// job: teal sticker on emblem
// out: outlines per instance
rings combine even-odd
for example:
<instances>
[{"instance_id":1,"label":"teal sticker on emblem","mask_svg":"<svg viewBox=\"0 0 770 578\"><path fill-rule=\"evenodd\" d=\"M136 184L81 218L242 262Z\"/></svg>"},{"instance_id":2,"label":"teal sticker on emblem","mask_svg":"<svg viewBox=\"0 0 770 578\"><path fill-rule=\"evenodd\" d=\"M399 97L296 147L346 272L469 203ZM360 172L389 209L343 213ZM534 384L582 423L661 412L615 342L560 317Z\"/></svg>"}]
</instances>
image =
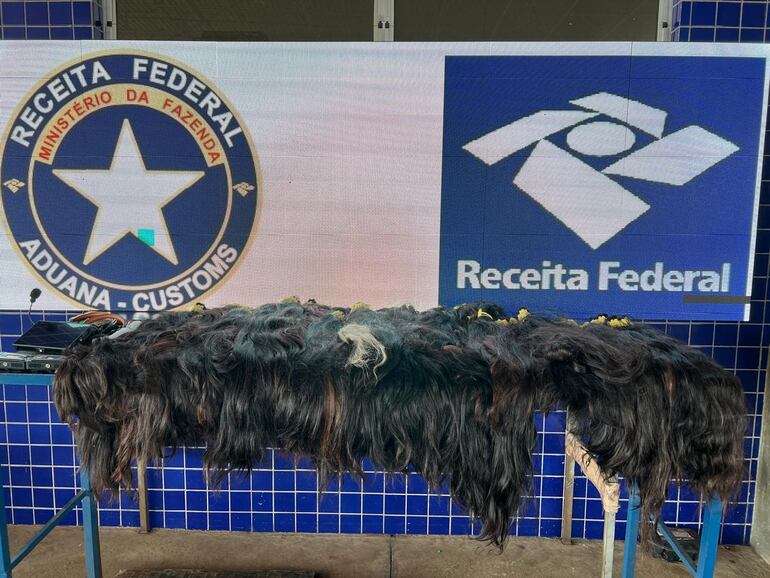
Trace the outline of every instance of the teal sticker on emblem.
<instances>
[{"instance_id":1,"label":"teal sticker on emblem","mask_svg":"<svg viewBox=\"0 0 770 578\"><path fill-rule=\"evenodd\" d=\"M154 229L138 229L138 236L139 240L140 240L146 244L151 247L155 245L155 234Z\"/></svg>"}]
</instances>

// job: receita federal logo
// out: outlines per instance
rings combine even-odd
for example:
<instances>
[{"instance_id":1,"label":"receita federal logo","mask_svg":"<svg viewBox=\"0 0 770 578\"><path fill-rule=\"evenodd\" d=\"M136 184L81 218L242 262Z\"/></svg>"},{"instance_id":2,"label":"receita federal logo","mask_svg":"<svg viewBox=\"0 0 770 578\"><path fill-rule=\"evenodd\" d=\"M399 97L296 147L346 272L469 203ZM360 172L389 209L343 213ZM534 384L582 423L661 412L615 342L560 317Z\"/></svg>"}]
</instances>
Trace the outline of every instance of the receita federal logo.
<instances>
[{"instance_id":1,"label":"receita federal logo","mask_svg":"<svg viewBox=\"0 0 770 578\"><path fill-rule=\"evenodd\" d=\"M753 57L597 55L562 54L509 56L447 56L445 64L439 299L445 305L490 298L514 310L519 306L574 317L590 317L601 311L618 312L646 319L746 319L751 288L765 103L765 59Z\"/></svg>"},{"instance_id":2,"label":"receita federal logo","mask_svg":"<svg viewBox=\"0 0 770 578\"><path fill-rule=\"evenodd\" d=\"M488 133L467 143L463 148L490 166L535 144L523 165L513 178L513 184L535 200L592 248L596 249L615 236L629 224L648 211L650 205L610 176L621 176L681 187L740 149L735 144L697 125L689 125L664 136L667 111L605 91L570 100L575 110L541 110ZM613 156L633 151L610 162L599 171L575 154L596 158ZM552 135L568 129L565 150L547 139ZM652 137L652 142L634 150L637 134L631 129L637 129Z\"/></svg>"},{"instance_id":3,"label":"receita federal logo","mask_svg":"<svg viewBox=\"0 0 770 578\"><path fill-rule=\"evenodd\" d=\"M216 87L194 70L161 56L136 52L96 53L52 72L21 101L6 130L1 166L2 204L10 233L25 263L48 285L79 306L132 311L171 309L199 299L223 281L243 256L256 223L259 189L256 156L247 131L234 108Z\"/></svg>"}]
</instances>

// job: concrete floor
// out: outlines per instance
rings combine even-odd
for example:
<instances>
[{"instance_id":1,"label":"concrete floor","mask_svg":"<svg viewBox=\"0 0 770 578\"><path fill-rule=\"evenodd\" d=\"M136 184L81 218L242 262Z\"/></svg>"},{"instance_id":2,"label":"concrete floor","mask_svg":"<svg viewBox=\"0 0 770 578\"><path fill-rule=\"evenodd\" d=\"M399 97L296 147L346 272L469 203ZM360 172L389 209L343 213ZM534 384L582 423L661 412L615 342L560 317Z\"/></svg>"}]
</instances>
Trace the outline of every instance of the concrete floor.
<instances>
[{"instance_id":1,"label":"concrete floor","mask_svg":"<svg viewBox=\"0 0 770 578\"><path fill-rule=\"evenodd\" d=\"M571 546L563 546L558 539L512 538L503 553L471 539L462 537L414 536L279 534L158 530L144 536L133 529L103 528L100 532L104 578L112 578L124 570L181 568L237 571L260 570L295 570L315 571L322 578L349 578L506 577L569 577L591 578L600 574L601 543L597 541L581 541ZM63 578L83 576L82 529L73 527L58 527L13 572L14 578ZM770 577L770 569L750 547L725 547L720 549L716 576L721 577ZM637 560L637 577L673 578L690 576L681 566L643 556ZM16 551L37 529L32 526L10 526L11 551ZM619 577L623 542L616 542L615 575Z\"/></svg>"}]
</instances>

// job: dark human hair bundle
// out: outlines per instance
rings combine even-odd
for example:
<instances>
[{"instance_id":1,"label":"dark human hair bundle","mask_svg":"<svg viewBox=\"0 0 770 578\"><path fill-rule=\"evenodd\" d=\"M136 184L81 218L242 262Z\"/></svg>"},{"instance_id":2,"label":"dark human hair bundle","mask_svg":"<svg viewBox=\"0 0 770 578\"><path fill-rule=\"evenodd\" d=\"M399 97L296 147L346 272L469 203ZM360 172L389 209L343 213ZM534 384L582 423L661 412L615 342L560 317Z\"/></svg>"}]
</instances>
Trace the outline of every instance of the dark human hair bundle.
<instances>
[{"instance_id":1,"label":"dark human hair bundle","mask_svg":"<svg viewBox=\"0 0 770 578\"><path fill-rule=\"evenodd\" d=\"M364 457L385 471L400 472L413 467L435 489L447 483L453 497L482 523L481 537L501 546L523 498L530 493L536 435L534 412L568 409L572 417L571 426L607 477L618 474L640 488L642 515L658 515L670 482L687 483L704 497L716 495L726 499L739 488L743 472L744 403L740 381L703 354L643 325L574 322L528 315L509 319L500 307L486 302L420 312L408 307L373 310L363 306L346 309L290 302L252 308L230 307L194 312L166 312L115 339L105 338L72 349L56 374L54 396L59 415L75 429L82 465L87 466L96 492L133 486L131 464L134 459L155 460L186 444L206 444L204 463L215 482L231 470L249 470L261 461L265 448L276 447L314 460L323 479L342 470L361 474Z\"/></svg>"}]
</instances>

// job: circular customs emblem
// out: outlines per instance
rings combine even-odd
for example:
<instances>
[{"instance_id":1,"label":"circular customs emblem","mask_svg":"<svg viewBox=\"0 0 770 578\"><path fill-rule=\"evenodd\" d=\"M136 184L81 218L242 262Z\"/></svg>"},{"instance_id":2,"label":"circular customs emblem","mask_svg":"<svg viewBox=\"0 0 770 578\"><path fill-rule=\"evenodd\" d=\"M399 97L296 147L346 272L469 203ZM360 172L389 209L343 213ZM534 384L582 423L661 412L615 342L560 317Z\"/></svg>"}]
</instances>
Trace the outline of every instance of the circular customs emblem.
<instances>
[{"instance_id":1,"label":"circular customs emblem","mask_svg":"<svg viewBox=\"0 0 770 578\"><path fill-rule=\"evenodd\" d=\"M246 252L257 218L259 188L256 156L249 136L235 109L211 82L187 67L157 55L135 52L97 53L52 72L26 96L10 120L4 139L1 165L2 205L12 239L25 263L45 284L81 307L133 311L154 311L174 308L199 299L223 281Z\"/></svg>"}]
</instances>

